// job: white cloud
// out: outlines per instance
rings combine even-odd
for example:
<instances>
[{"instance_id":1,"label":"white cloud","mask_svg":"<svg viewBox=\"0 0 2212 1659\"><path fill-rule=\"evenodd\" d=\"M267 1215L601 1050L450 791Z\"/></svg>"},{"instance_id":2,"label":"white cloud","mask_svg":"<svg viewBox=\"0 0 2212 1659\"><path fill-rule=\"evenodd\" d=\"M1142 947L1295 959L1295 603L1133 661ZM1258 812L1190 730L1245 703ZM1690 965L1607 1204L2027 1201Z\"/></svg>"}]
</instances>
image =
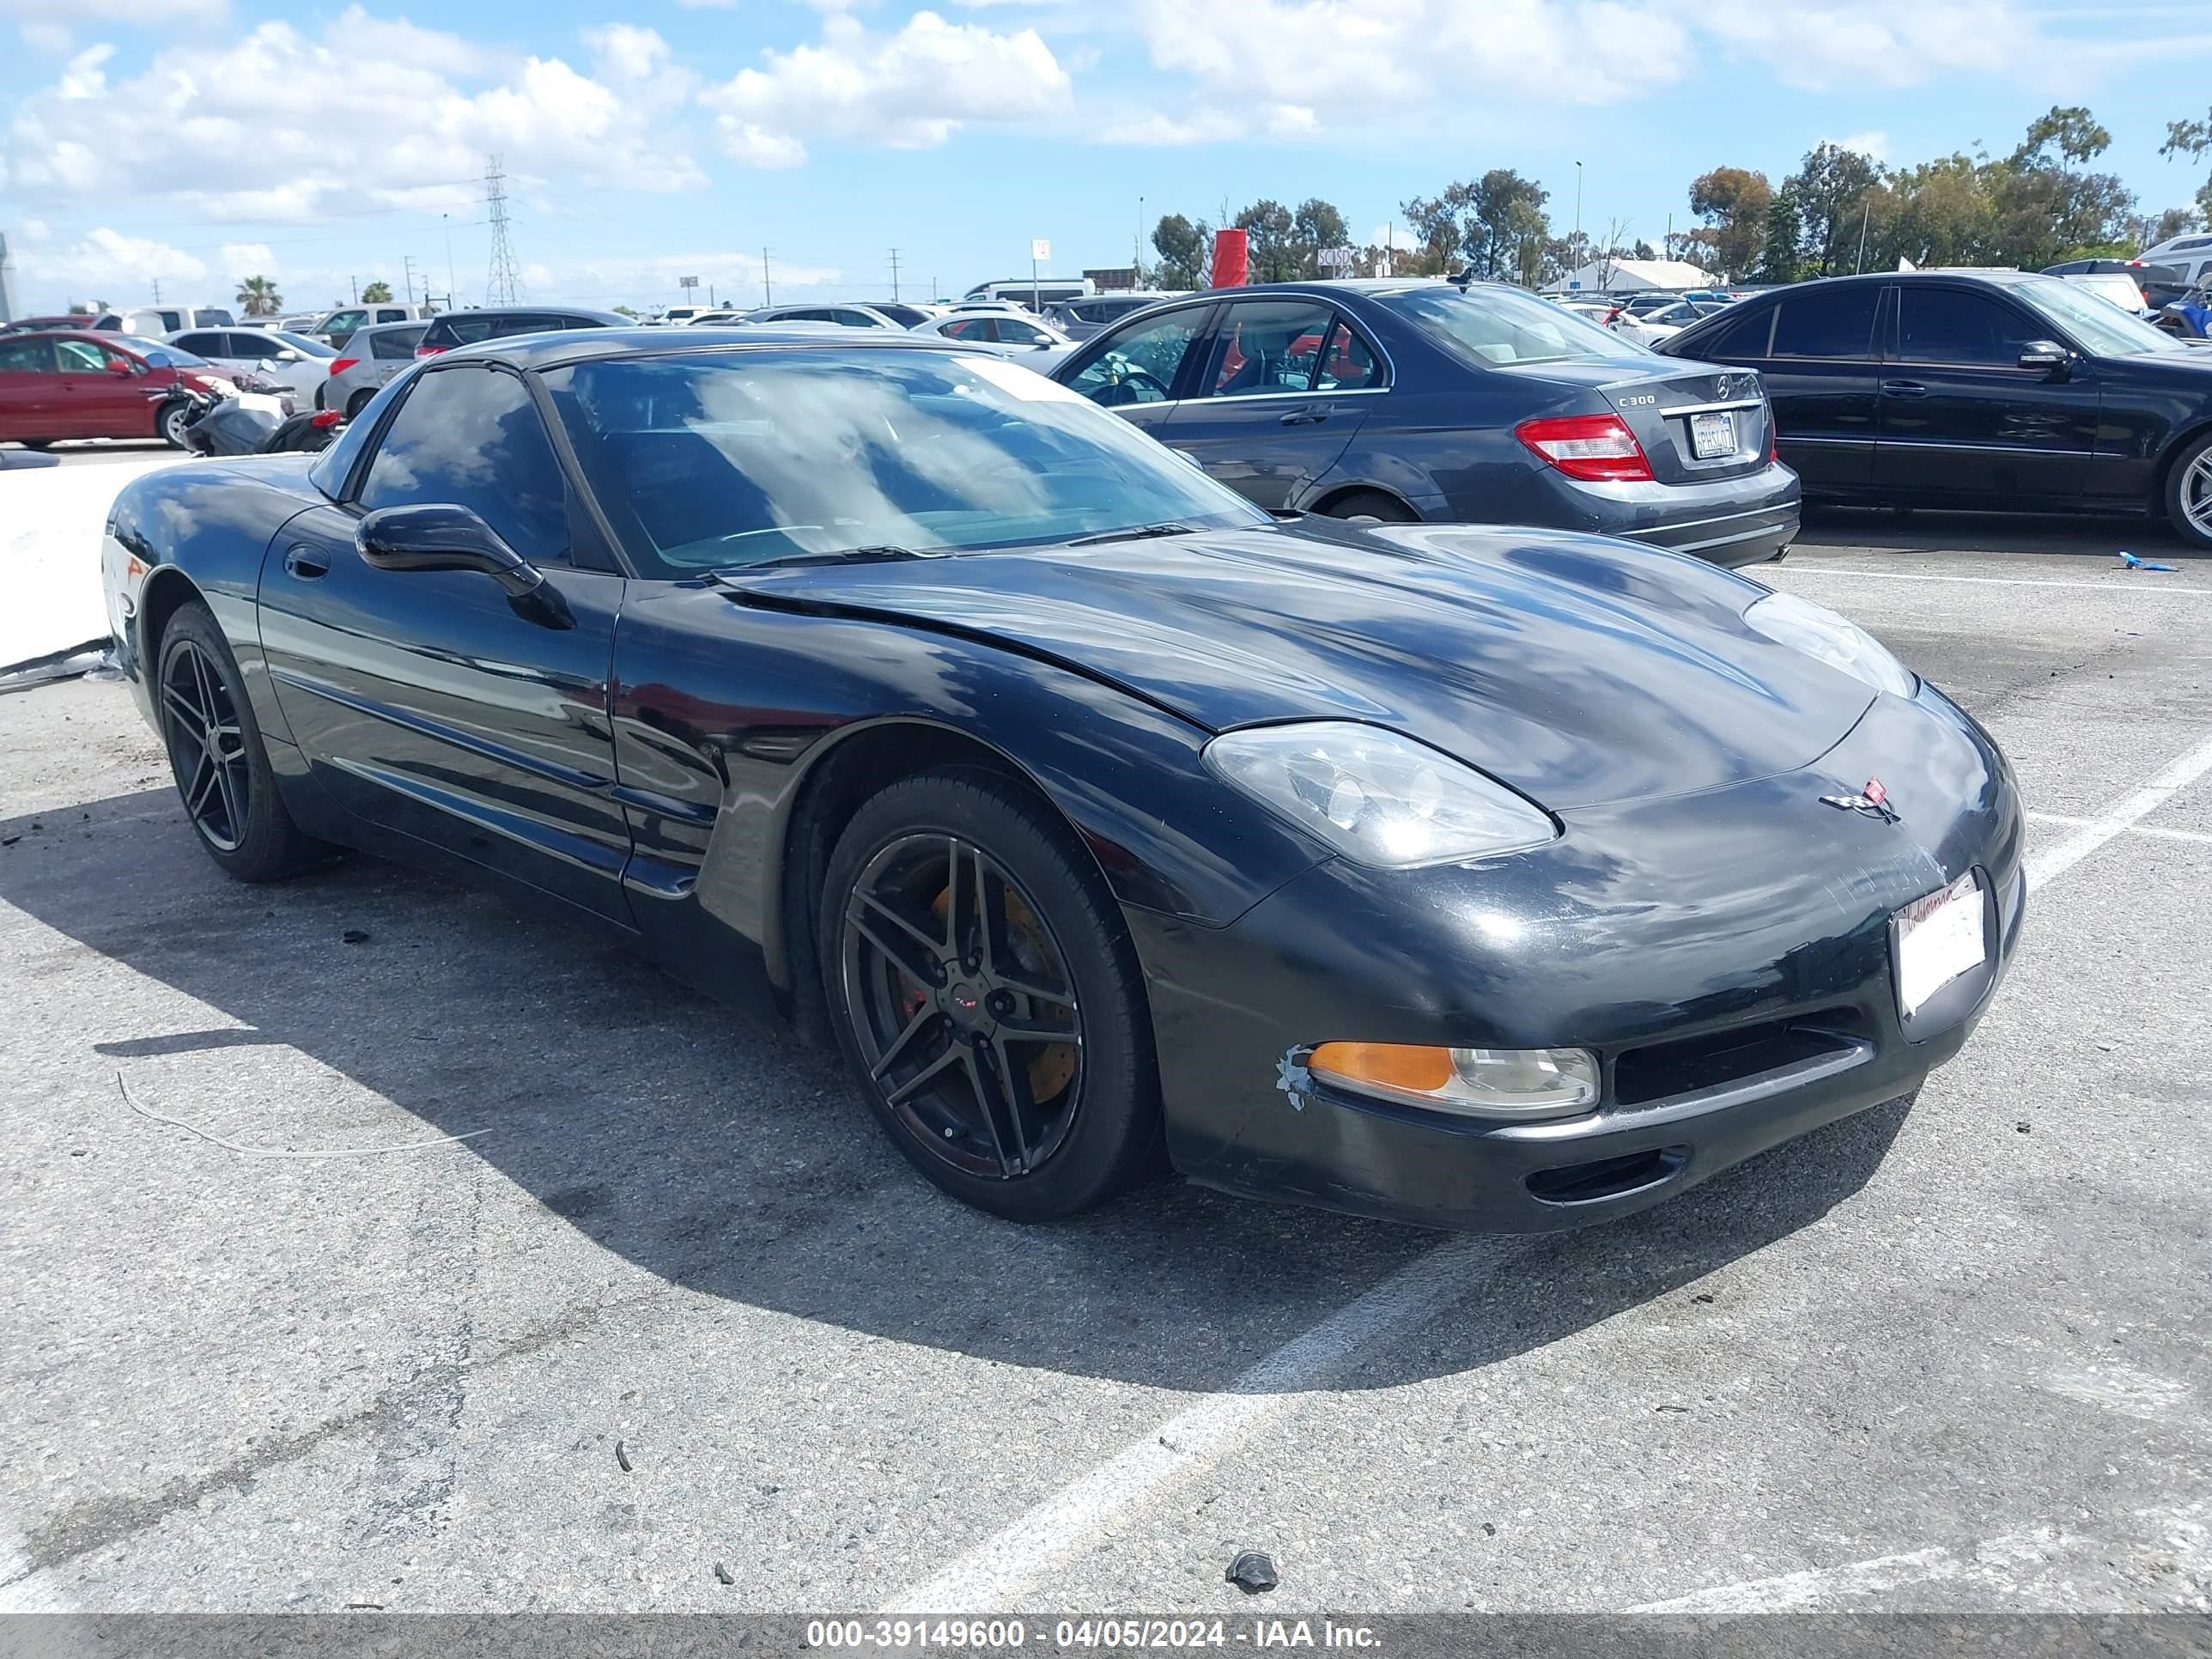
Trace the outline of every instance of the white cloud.
<instances>
[{"instance_id":1,"label":"white cloud","mask_svg":"<svg viewBox=\"0 0 2212 1659\"><path fill-rule=\"evenodd\" d=\"M71 45L72 38L69 29L62 24L46 21L31 21L21 24L20 32L26 44L37 52L57 56L67 52Z\"/></svg>"},{"instance_id":2,"label":"white cloud","mask_svg":"<svg viewBox=\"0 0 2212 1659\"><path fill-rule=\"evenodd\" d=\"M1807 89L1911 86L1959 72L1995 75L2032 70L2050 46L2033 19L2007 0L1850 0L1850 3L1776 5L1770 0L1710 0L1697 13L1700 27L1759 58L1790 86Z\"/></svg>"},{"instance_id":3,"label":"white cloud","mask_svg":"<svg viewBox=\"0 0 2212 1659\"><path fill-rule=\"evenodd\" d=\"M763 54L765 68L749 68L702 96L716 114L726 151L747 165L791 166L804 159L805 139L818 137L913 149L938 146L969 123L1024 120L1050 115L1068 106L1073 90L1068 75L1033 28L1002 33L975 24L956 24L927 10L915 13L895 34L875 33L848 15L826 17L819 43Z\"/></svg>"},{"instance_id":4,"label":"white cloud","mask_svg":"<svg viewBox=\"0 0 2212 1659\"><path fill-rule=\"evenodd\" d=\"M564 185L678 190L704 182L687 146L668 126L696 88L654 32L619 25L592 33L592 74L558 57L502 58L453 35L374 15L353 5L313 37L283 21L265 22L227 43L171 45L139 75L111 80L105 46L72 58L53 86L20 99L0 143L0 173L12 192L34 198L88 191L167 197L211 220L301 221L376 206L451 210L479 202L485 155L498 152L521 188L535 179L559 178Z\"/></svg>"},{"instance_id":5,"label":"white cloud","mask_svg":"<svg viewBox=\"0 0 2212 1659\"><path fill-rule=\"evenodd\" d=\"M734 7L738 0L676 0L679 7L689 9L727 9Z\"/></svg>"},{"instance_id":6,"label":"white cloud","mask_svg":"<svg viewBox=\"0 0 2212 1659\"><path fill-rule=\"evenodd\" d=\"M69 246L26 249L17 258L24 282L80 297L122 299L149 291L153 281L199 283L209 276L209 266L195 255L157 240L130 236L102 226Z\"/></svg>"},{"instance_id":7,"label":"white cloud","mask_svg":"<svg viewBox=\"0 0 2212 1659\"><path fill-rule=\"evenodd\" d=\"M1256 112L1256 120L1227 109L1203 107L1173 114L1153 109L1139 109L1103 122L1091 132L1092 142L1112 145L1176 147L1233 141L1250 136L1256 130L1275 138L1297 138L1319 131L1318 116L1311 106L1279 103L1267 105Z\"/></svg>"},{"instance_id":8,"label":"white cloud","mask_svg":"<svg viewBox=\"0 0 2212 1659\"><path fill-rule=\"evenodd\" d=\"M1889 139L1886 131L1870 130L1833 139L1823 139L1823 143L1832 143L1843 149L1862 155L1878 163L1887 161L1889 152Z\"/></svg>"},{"instance_id":9,"label":"white cloud","mask_svg":"<svg viewBox=\"0 0 2212 1659\"><path fill-rule=\"evenodd\" d=\"M225 243L221 249L221 270L237 277L251 275L277 277L284 274L283 264L266 243Z\"/></svg>"},{"instance_id":10,"label":"white cloud","mask_svg":"<svg viewBox=\"0 0 2212 1659\"><path fill-rule=\"evenodd\" d=\"M68 24L113 23L141 27L212 21L228 15L228 0L0 0L0 16L23 21L50 21Z\"/></svg>"}]
</instances>

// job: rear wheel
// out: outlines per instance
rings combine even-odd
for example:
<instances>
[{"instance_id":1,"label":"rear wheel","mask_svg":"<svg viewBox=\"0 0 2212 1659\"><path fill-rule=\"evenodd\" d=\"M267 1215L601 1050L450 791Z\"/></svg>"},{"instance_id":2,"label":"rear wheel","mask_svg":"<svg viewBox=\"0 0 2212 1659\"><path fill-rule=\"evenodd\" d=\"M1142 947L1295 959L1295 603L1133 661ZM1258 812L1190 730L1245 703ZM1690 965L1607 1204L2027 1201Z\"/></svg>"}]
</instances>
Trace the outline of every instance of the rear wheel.
<instances>
[{"instance_id":1,"label":"rear wheel","mask_svg":"<svg viewBox=\"0 0 2212 1659\"><path fill-rule=\"evenodd\" d=\"M1361 520L1395 524L1419 522L1417 516L1406 504L1394 496L1380 491L1365 490L1353 492L1334 501L1323 510L1325 515L1349 520Z\"/></svg>"},{"instance_id":2,"label":"rear wheel","mask_svg":"<svg viewBox=\"0 0 2212 1659\"><path fill-rule=\"evenodd\" d=\"M2168 476L2166 505L2168 520L2185 538L2198 547L2212 547L2212 433L2197 441L2177 459Z\"/></svg>"},{"instance_id":3,"label":"rear wheel","mask_svg":"<svg viewBox=\"0 0 2212 1659\"><path fill-rule=\"evenodd\" d=\"M375 395L375 388L364 388L355 392L348 399L344 412L348 421L356 419Z\"/></svg>"},{"instance_id":4,"label":"rear wheel","mask_svg":"<svg viewBox=\"0 0 2212 1659\"><path fill-rule=\"evenodd\" d=\"M987 771L957 769L920 775L890 787L861 808L838 842L829 868L818 921L824 991L842 1046L873 1110L903 1154L935 1184L962 1200L1010 1219L1039 1222L1069 1216L1114 1195L1145 1170L1159 1141L1156 1065L1133 950L1117 907L1058 820L1018 789Z\"/></svg>"},{"instance_id":5,"label":"rear wheel","mask_svg":"<svg viewBox=\"0 0 2212 1659\"><path fill-rule=\"evenodd\" d=\"M194 601L176 611L162 636L154 689L172 771L192 828L206 851L228 874L248 882L276 881L317 863L322 849L296 828L278 793L250 702L219 625L205 605Z\"/></svg>"}]
</instances>

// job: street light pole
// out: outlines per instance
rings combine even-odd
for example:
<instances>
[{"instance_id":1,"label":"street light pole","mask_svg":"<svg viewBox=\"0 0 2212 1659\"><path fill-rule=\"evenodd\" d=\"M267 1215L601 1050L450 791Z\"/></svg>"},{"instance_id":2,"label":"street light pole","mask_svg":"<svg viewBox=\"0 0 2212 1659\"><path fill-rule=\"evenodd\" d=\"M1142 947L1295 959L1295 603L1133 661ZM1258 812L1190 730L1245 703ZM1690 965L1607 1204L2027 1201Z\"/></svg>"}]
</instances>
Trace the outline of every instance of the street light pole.
<instances>
[{"instance_id":1,"label":"street light pole","mask_svg":"<svg viewBox=\"0 0 2212 1659\"><path fill-rule=\"evenodd\" d=\"M1575 219L1573 236L1574 252L1572 258L1574 267L1578 270L1581 261L1581 219L1583 191L1583 163L1579 160L1575 162L1577 172Z\"/></svg>"}]
</instances>

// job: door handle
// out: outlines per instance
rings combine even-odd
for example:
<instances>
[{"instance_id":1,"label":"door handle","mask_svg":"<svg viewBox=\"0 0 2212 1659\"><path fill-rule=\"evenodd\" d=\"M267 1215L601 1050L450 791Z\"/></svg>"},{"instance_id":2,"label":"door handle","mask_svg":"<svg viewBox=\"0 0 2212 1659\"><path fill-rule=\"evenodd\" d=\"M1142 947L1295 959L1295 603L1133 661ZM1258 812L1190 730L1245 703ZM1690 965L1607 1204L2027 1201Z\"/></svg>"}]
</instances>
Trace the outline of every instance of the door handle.
<instances>
[{"instance_id":1,"label":"door handle","mask_svg":"<svg viewBox=\"0 0 2212 1659\"><path fill-rule=\"evenodd\" d=\"M1881 382L1880 388L1883 394L1904 398L1926 397L1928 389L1923 383L1907 380L1885 380Z\"/></svg>"},{"instance_id":2,"label":"door handle","mask_svg":"<svg viewBox=\"0 0 2212 1659\"><path fill-rule=\"evenodd\" d=\"M285 568L288 574L301 580L318 580L327 574L331 567L328 558L318 550L304 544L295 544L288 550L285 560Z\"/></svg>"},{"instance_id":3,"label":"door handle","mask_svg":"<svg viewBox=\"0 0 2212 1659\"><path fill-rule=\"evenodd\" d=\"M1295 410L1280 417L1279 423L1287 426L1319 422L1329 417L1334 413L1333 405L1322 404Z\"/></svg>"}]
</instances>

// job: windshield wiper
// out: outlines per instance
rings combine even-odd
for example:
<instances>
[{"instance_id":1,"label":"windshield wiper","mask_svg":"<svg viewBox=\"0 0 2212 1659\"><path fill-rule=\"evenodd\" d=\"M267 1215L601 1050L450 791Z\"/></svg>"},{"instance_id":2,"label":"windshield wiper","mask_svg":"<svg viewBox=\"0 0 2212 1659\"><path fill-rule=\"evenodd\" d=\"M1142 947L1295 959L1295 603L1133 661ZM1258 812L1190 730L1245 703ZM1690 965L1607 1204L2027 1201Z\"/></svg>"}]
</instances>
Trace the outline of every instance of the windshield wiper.
<instances>
[{"instance_id":1,"label":"windshield wiper","mask_svg":"<svg viewBox=\"0 0 2212 1659\"><path fill-rule=\"evenodd\" d=\"M1071 547L1101 544L1123 540L1152 538L1195 533L1193 526L1174 521L1166 521L1076 538L1060 544Z\"/></svg>"},{"instance_id":2,"label":"windshield wiper","mask_svg":"<svg viewBox=\"0 0 2212 1659\"><path fill-rule=\"evenodd\" d=\"M732 579L761 570L835 564L915 560L945 556L943 550L918 550L895 544L875 544L833 550L794 553L714 570L711 574L719 579Z\"/></svg>"}]
</instances>

